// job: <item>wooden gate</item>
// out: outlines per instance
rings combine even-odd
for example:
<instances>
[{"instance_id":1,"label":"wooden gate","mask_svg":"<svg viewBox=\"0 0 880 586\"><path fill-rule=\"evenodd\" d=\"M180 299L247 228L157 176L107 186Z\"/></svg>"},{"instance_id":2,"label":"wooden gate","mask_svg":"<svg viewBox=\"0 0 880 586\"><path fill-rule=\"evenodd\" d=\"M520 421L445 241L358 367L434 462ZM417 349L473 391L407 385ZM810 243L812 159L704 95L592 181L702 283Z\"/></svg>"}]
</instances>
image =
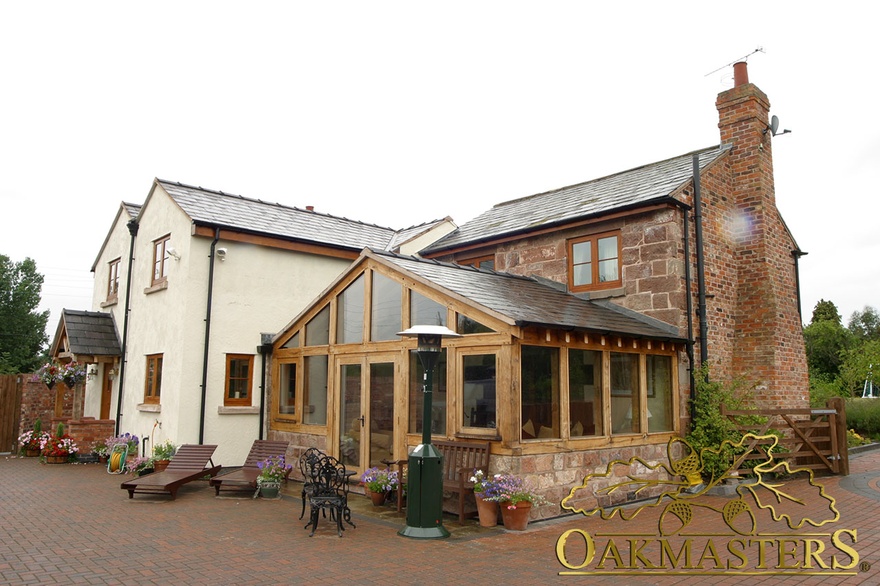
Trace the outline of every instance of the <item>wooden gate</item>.
<instances>
[{"instance_id":1,"label":"wooden gate","mask_svg":"<svg viewBox=\"0 0 880 586\"><path fill-rule=\"evenodd\" d=\"M20 420L21 401L24 375L0 375L0 453L17 452L17 437Z\"/></svg>"},{"instance_id":2,"label":"wooden gate","mask_svg":"<svg viewBox=\"0 0 880 586\"><path fill-rule=\"evenodd\" d=\"M754 433L758 435L766 435L770 429L781 431L783 436L779 443L779 453L773 452L777 458L781 457L791 461L795 467L817 470L826 470L832 474L849 475L845 401L839 397L828 401L825 409L773 409L731 410L722 404L721 412L736 424L736 429L742 433ZM758 416L765 423L757 424L742 424L743 417ZM761 451L760 442L754 442L753 448Z\"/></svg>"}]
</instances>

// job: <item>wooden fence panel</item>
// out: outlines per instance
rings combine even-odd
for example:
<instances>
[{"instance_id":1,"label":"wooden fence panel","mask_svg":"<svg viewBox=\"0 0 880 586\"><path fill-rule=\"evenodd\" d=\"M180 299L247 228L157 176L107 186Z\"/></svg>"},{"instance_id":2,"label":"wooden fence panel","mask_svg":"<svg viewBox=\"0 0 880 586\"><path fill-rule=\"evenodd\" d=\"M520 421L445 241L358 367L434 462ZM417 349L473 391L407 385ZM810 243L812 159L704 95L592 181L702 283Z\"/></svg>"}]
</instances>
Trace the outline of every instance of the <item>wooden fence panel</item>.
<instances>
[{"instance_id":1,"label":"wooden fence panel","mask_svg":"<svg viewBox=\"0 0 880 586\"><path fill-rule=\"evenodd\" d=\"M20 420L21 402L24 375L0 375L0 453L17 451L17 440Z\"/></svg>"}]
</instances>

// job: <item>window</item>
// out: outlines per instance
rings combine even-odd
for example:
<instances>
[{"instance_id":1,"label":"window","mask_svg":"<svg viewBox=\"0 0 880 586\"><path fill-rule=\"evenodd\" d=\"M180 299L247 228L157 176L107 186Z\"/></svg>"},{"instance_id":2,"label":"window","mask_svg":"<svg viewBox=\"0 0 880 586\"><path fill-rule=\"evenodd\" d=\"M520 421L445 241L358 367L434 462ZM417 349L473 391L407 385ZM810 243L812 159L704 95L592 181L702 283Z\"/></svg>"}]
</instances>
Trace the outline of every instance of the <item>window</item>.
<instances>
[{"instance_id":1,"label":"window","mask_svg":"<svg viewBox=\"0 0 880 586\"><path fill-rule=\"evenodd\" d=\"M463 314L457 314L457 333L464 335L464 334L487 333L493 333L494 330L471 318Z\"/></svg>"},{"instance_id":2,"label":"window","mask_svg":"<svg viewBox=\"0 0 880 586\"><path fill-rule=\"evenodd\" d=\"M447 348L442 348L433 374L432 385L432 434L439 435L445 435L446 431L447 400ZM409 433L422 433L423 429L424 409L424 369L416 351L411 351L409 369L409 422L408 427Z\"/></svg>"},{"instance_id":3,"label":"window","mask_svg":"<svg viewBox=\"0 0 880 586\"><path fill-rule=\"evenodd\" d=\"M463 427L495 429L497 422L496 383L496 354L475 354L462 356L462 401L464 418Z\"/></svg>"},{"instance_id":4,"label":"window","mask_svg":"<svg viewBox=\"0 0 880 586\"><path fill-rule=\"evenodd\" d=\"M254 355L227 354L226 365L226 389L224 401L224 406L250 406L252 403L251 395L252 387L252 376L254 359Z\"/></svg>"},{"instance_id":5,"label":"window","mask_svg":"<svg viewBox=\"0 0 880 586\"><path fill-rule=\"evenodd\" d=\"M107 294L107 301L117 300L119 288L119 276L120 260L122 259L117 258L109 263L108 283Z\"/></svg>"},{"instance_id":6,"label":"window","mask_svg":"<svg viewBox=\"0 0 880 586\"><path fill-rule=\"evenodd\" d=\"M423 325L435 325L446 326L447 316L447 311L445 306L414 291L411 292L410 307L410 326Z\"/></svg>"},{"instance_id":7,"label":"window","mask_svg":"<svg viewBox=\"0 0 880 586\"><path fill-rule=\"evenodd\" d=\"M539 438L543 439L560 438L559 357L559 348L532 346L523 346L521 350L522 354L521 367L522 439Z\"/></svg>"},{"instance_id":8,"label":"window","mask_svg":"<svg viewBox=\"0 0 880 586\"><path fill-rule=\"evenodd\" d=\"M640 433L641 427L640 422L641 404L641 396L639 380L639 355L635 354L611 352L610 357L612 434Z\"/></svg>"},{"instance_id":9,"label":"window","mask_svg":"<svg viewBox=\"0 0 880 586\"><path fill-rule=\"evenodd\" d=\"M381 274L373 271L371 314L371 328L370 341L377 341L400 340L396 333L402 330L401 318L402 288L401 284Z\"/></svg>"},{"instance_id":10,"label":"window","mask_svg":"<svg viewBox=\"0 0 880 586\"><path fill-rule=\"evenodd\" d=\"M363 273L338 296L336 330L336 344L357 343L363 343L364 312L364 298L365 294L364 283L365 279Z\"/></svg>"},{"instance_id":11,"label":"window","mask_svg":"<svg viewBox=\"0 0 880 586\"><path fill-rule=\"evenodd\" d=\"M673 401L672 390L673 386L672 373L672 360L671 356L647 355L646 360L648 423L648 432L674 431L673 416Z\"/></svg>"},{"instance_id":12,"label":"window","mask_svg":"<svg viewBox=\"0 0 880 586\"><path fill-rule=\"evenodd\" d=\"M494 270L495 268L494 255L486 255L488 256L478 257L460 261L457 263L466 266L472 266L476 268L488 270Z\"/></svg>"},{"instance_id":13,"label":"window","mask_svg":"<svg viewBox=\"0 0 880 586\"><path fill-rule=\"evenodd\" d=\"M570 437L575 438L579 437L603 435L603 422L604 412L603 408L602 359L602 352L590 350L568 349L569 415Z\"/></svg>"},{"instance_id":14,"label":"window","mask_svg":"<svg viewBox=\"0 0 880 586\"><path fill-rule=\"evenodd\" d=\"M620 286L621 282L620 273L620 240L619 233L610 234L606 233L582 238L570 241L568 254L569 264L569 282L571 291L582 291L608 288Z\"/></svg>"},{"instance_id":15,"label":"window","mask_svg":"<svg viewBox=\"0 0 880 586\"><path fill-rule=\"evenodd\" d=\"M325 345L329 344L329 332L330 310L329 305L326 306L306 324L305 332L305 346Z\"/></svg>"},{"instance_id":16,"label":"window","mask_svg":"<svg viewBox=\"0 0 880 586\"><path fill-rule=\"evenodd\" d=\"M326 425L327 416L328 365L328 355L306 356L304 362L304 384L303 413L302 424Z\"/></svg>"},{"instance_id":17,"label":"window","mask_svg":"<svg viewBox=\"0 0 880 586\"><path fill-rule=\"evenodd\" d=\"M280 383L281 389L279 395L279 412L282 414L295 414L296 384L297 363L287 363L281 365L281 376Z\"/></svg>"},{"instance_id":18,"label":"window","mask_svg":"<svg viewBox=\"0 0 880 586\"><path fill-rule=\"evenodd\" d=\"M300 335L298 330L286 343L282 345L282 348L288 349L299 348L299 341Z\"/></svg>"},{"instance_id":19,"label":"window","mask_svg":"<svg viewBox=\"0 0 880 586\"><path fill-rule=\"evenodd\" d=\"M144 400L145 403L157 404L160 402L163 354L147 355Z\"/></svg>"},{"instance_id":20,"label":"window","mask_svg":"<svg viewBox=\"0 0 880 586\"><path fill-rule=\"evenodd\" d=\"M167 250L170 240L170 235L167 235L153 242L153 274L151 284L156 285L167 281L168 254Z\"/></svg>"}]
</instances>

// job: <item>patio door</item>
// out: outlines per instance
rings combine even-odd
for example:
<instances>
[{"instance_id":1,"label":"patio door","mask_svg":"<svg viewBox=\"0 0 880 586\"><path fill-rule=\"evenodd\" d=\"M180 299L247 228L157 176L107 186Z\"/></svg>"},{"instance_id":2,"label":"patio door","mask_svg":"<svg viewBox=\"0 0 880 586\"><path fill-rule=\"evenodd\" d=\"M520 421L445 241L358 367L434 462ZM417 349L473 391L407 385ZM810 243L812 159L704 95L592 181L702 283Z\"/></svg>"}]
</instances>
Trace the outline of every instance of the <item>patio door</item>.
<instances>
[{"instance_id":1,"label":"patio door","mask_svg":"<svg viewBox=\"0 0 880 586\"><path fill-rule=\"evenodd\" d=\"M394 429L394 408L395 398L394 387L398 369L396 357L392 355L337 356L337 377L339 404L339 444L340 459L347 468L359 472L374 466L384 467L381 461L393 459Z\"/></svg>"}]
</instances>

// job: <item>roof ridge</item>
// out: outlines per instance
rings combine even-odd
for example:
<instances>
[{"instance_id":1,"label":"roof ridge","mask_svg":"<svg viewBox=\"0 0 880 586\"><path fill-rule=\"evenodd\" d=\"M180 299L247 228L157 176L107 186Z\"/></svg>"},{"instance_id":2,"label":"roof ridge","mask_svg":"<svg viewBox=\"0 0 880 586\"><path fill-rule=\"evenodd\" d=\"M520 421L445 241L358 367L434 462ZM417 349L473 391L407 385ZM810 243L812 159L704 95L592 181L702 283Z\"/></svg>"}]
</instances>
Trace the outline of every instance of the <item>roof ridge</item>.
<instances>
[{"instance_id":1,"label":"roof ridge","mask_svg":"<svg viewBox=\"0 0 880 586\"><path fill-rule=\"evenodd\" d=\"M535 198L541 197L562 191L594 183L650 167L699 153L701 154L716 149L720 150L730 145L718 144L696 150L686 153L647 163L606 175L585 181L563 186L538 193L528 195L497 203L492 208L497 208Z\"/></svg>"},{"instance_id":2,"label":"roof ridge","mask_svg":"<svg viewBox=\"0 0 880 586\"><path fill-rule=\"evenodd\" d=\"M211 194L238 199L244 201L305 213L319 215L325 217L377 228L394 232L400 232L397 229L372 223L355 220L342 216L338 216L313 210L305 209L277 202L270 202L237 194L232 194L217 190L187 184L177 181L173 181L157 178L156 182L178 186L184 188L197 190Z\"/></svg>"}]
</instances>

